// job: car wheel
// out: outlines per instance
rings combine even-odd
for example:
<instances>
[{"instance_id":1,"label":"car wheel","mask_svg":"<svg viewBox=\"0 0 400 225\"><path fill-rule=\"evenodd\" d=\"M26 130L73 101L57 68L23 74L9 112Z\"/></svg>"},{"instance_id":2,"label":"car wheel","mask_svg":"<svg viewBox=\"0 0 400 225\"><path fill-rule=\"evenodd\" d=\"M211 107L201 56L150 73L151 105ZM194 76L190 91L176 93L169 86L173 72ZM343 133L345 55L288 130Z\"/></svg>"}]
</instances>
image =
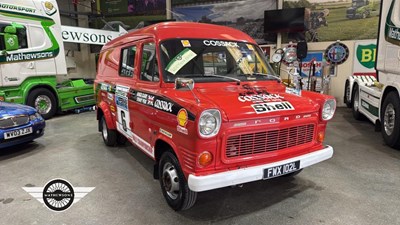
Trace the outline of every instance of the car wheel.
<instances>
[{"instance_id":1,"label":"car wheel","mask_svg":"<svg viewBox=\"0 0 400 225\"><path fill-rule=\"evenodd\" d=\"M177 211L184 210L191 208L195 204L197 197L197 192L194 192L189 189L186 179L182 171L177 158L171 151L165 151L161 157L159 163L159 179L162 192L169 206L173 209Z\"/></svg>"},{"instance_id":2,"label":"car wheel","mask_svg":"<svg viewBox=\"0 0 400 225\"><path fill-rule=\"evenodd\" d=\"M106 121L104 116L102 116L101 119L101 131L104 143L108 146L115 146L117 143L117 132L116 130L112 130L107 127Z\"/></svg>"},{"instance_id":3,"label":"car wheel","mask_svg":"<svg viewBox=\"0 0 400 225\"><path fill-rule=\"evenodd\" d=\"M39 89L35 89L29 93L27 100L27 105L34 107L42 116L45 119L49 119L54 116L57 110L57 104L56 99L53 93L49 90L45 88L37 88Z\"/></svg>"},{"instance_id":4,"label":"car wheel","mask_svg":"<svg viewBox=\"0 0 400 225\"><path fill-rule=\"evenodd\" d=\"M359 105L359 89L357 84L354 84L352 95L352 111L353 117L357 120L361 120L363 119L363 115L359 112L360 103Z\"/></svg>"},{"instance_id":5,"label":"car wheel","mask_svg":"<svg viewBox=\"0 0 400 225\"><path fill-rule=\"evenodd\" d=\"M118 145L125 145L127 141L127 139L123 134L119 133L117 133L117 139L116 141Z\"/></svg>"},{"instance_id":6,"label":"car wheel","mask_svg":"<svg viewBox=\"0 0 400 225\"><path fill-rule=\"evenodd\" d=\"M351 100L351 93L350 88L349 81L346 81L345 86L344 102L348 108L351 108L352 107Z\"/></svg>"},{"instance_id":7,"label":"car wheel","mask_svg":"<svg viewBox=\"0 0 400 225\"><path fill-rule=\"evenodd\" d=\"M398 129L400 126L400 100L397 92L390 92L385 98L382 106L381 117L381 125L382 135L386 144L393 148L400 149L400 130Z\"/></svg>"}]
</instances>

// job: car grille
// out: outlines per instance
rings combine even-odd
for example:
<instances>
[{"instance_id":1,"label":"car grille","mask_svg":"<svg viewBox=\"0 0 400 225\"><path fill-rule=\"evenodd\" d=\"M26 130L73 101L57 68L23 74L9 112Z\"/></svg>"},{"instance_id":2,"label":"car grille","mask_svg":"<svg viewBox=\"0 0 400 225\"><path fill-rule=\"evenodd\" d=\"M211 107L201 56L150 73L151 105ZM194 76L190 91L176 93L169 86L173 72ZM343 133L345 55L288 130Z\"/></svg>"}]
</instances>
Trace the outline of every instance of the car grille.
<instances>
[{"instance_id":1,"label":"car grille","mask_svg":"<svg viewBox=\"0 0 400 225\"><path fill-rule=\"evenodd\" d=\"M226 141L225 152L227 159L231 158L245 156L260 154L267 152L285 149L305 144L311 143L314 138L314 127L313 123L308 125L296 126L287 128L258 132L236 135L229 136Z\"/></svg>"},{"instance_id":2,"label":"car grille","mask_svg":"<svg viewBox=\"0 0 400 225\"><path fill-rule=\"evenodd\" d=\"M29 121L29 117L27 116L15 116L13 117L9 117L1 119L0 120L0 127L1 129L15 127L27 124Z\"/></svg>"}]
</instances>

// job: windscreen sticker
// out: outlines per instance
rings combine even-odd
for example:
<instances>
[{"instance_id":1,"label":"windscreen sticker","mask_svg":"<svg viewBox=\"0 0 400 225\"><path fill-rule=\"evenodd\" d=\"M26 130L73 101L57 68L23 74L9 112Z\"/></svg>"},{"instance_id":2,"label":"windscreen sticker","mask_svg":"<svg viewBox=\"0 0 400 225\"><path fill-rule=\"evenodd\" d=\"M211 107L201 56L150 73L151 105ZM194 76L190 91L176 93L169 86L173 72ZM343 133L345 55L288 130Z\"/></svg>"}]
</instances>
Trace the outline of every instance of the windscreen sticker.
<instances>
[{"instance_id":1,"label":"windscreen sticker","mask_svg":"<svg viewBox=\"0 0 400 225\"><path fill-rule=\"evenodd\" d=\"M254 51L254 47L250 44L246 44L246 45L248 48L249 49Z\"/></svg>"},{"instance_id":2,"label":"windscreen sticker","mask_svg":"<svg viewBox=\"0 0 400 225\"><path fill-rule=\"evenodd\" d=\"M285 102L269 102L265 103L253 104L251 105L257 114L270 113L268 112L280 111L295 110L295 109L291 103L287 101L283 101Z\"/></svg>"},{"instance_id":3,"label":"windscreen sticker","mask_svg":"<svg viewBox=\"0 0 400 225\"><path fill-rule=\"evenodd\" d=\"M204 40L203 43L204 45L209 46L215 46L230 47L239 48L239 46L237 42L222 41L208 40Z\"/></svg>"},{"instance_id":4,"label":"windscreen sticker","mask_svg":"<svg viewBox=\"0 0 400 225\"><path fill-rule=\"evenodd\" d=\"M188 40L181 40L181 42L184 48L185 47L191 47L190 41Z\"/></svg>"},{"instance_id":5,"label":"windscreen sticker","mask_svg":"<svg viewBox=\"0 0 400 225\"><path fill-rule=\"evenodd\" d=\"M197 56L197 54L190 49L188 48L186 48L174 57L169 63L166 68L167 71L174 75L184 66L191 60Z\"/></svg>"}]
</instances>

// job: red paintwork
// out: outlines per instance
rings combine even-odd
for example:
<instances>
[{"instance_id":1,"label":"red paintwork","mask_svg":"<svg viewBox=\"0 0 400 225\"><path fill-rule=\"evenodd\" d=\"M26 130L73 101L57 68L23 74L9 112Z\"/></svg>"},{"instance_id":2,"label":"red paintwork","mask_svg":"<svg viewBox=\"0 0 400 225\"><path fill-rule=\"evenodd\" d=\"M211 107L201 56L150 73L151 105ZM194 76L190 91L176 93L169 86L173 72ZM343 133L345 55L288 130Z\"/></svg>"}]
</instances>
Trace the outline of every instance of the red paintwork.
<instances>
[{"instance_id":1,"label":"red paintwork","mask_svg":"<svg viewBox=\"0 0 400 225\"><path fill-rule=\"evenodd\" d=\"M169 144L177 155L186 177L190 174L203 175L283 160L321 149L323 145L316 140L317 132L325 132L326 122L320 119L321 107L327 99L333 99L333 97L305 91L301 97L285 93L285 87L275 81L242 82L241 85L248 84L253 87L264 88L270 93L276 93L281 95L296 108L292 111L280 111L257 115L251 107L251 102L238 102L238 95L244 91L243 87L237 85L233 82L196 83L193 91L200 100L198 105L190 91L178 91L174 89L174 84L161 82L157 83L144 82L138 79L141 70L135 67L134 78L121 77L117 74L121 48L135 43L139 44L150 39L155 42L157 49L157 57L160 62L158 45L160 41L172 38L202 38L255 43L249 36L237 30L220 26L196 23L176 22L167 22L158 24L132 32L111 41L104 46L100 55L97 77L95 83L106 83L114 85L118 84L158 96L163 96L182 106L189 112L193 113L197 120L187 122L188 135L178 132L177 127L178 123L177 116L148 106L141 105L133 101L129 101L129 109L131 121L130 126L133 132L154 147L159 139ZM310 123L315 125L315 136L314 141L306 146L297 147L266 153L251 157L243 157L235 159L226 159L223 151L224 137L233 133L237 134L261 130L278 129ZM197 130L198 117L204 109L220 109L222 118L222 125L218 135L208 139L201 138ZM206 150L211 152L214 158L212 164L202 169L196 162L198 154ZM99 90L97 96L98 105L101 110L112 112L104 105L116 107L115 102L108 99L106 92ZM107 124L115 123L116 119L110 113L106 113ZM173 137L167 137L159 132L161 128L171 133ZM269 123L268 121L275 118L284 122L278 123ZM140 57L136 57L135 65L141 65ZM289 121L282 121L288 116ZM142 55L139 49L138 54Z\"/></svg>"}]
</instances>

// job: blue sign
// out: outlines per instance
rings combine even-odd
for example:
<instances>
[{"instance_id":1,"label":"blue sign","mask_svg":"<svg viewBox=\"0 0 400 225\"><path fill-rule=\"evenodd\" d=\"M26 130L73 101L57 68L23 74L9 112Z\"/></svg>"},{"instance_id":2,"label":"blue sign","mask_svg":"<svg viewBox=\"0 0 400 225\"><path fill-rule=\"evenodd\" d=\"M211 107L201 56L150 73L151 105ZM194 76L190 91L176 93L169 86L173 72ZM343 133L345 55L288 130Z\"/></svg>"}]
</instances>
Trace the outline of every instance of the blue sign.
<instances>
[{"instance_id":1,"label":"blue sign","mask_svg":"<svg viewBox=\"0 0 400 225\"><path fill-rule=\"evenodd\" d=\"M309 52L306 57L307 58L304 58L301 65L302 67L301 76L304 77L308 77L309 75L319 77L321 77L322 73L322 68L323 64L324 56L323 52ZM314 62L315 62L315 74L312 74L312 70Z\"/></svg>"}]
</instances>

